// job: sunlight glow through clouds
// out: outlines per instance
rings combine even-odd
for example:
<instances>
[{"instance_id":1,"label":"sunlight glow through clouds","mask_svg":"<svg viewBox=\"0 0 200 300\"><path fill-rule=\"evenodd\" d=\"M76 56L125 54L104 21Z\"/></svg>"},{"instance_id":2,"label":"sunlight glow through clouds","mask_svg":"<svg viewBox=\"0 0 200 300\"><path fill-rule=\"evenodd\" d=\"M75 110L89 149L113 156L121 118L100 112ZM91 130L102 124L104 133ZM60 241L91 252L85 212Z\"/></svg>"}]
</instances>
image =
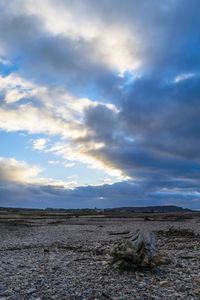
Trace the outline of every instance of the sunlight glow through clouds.
<instances>
[{"instance_id":1,"label":"sunlight glow through clouds","mask_svg":"<svg viewBox=\"0 0 200 300\"><path fill-rule=\"evenodd\" d=\"M74 206L95 206L95 199L101 199L101 205L111 206L127 204L139 204L167 203L168 199L175 204L181 199L185 206L197 205L193 200L199 198L200 162L200 85L199 34L200 20L199 16L200 2L193 0L189 1L171 0L140 0L111 0L107 1L89 0L14 0L10 1L0 0L0 151L0 200L6 197L7 205L12 205L12 197L21 190L18 199L36 198L43 208L51 198L52 204L67 206L69 201L76 200Z\"/></svg>"},{"instance_id":2,"label":"sunlight glow through clouds","mask_svg":"<svg viewBox=\"0 0 200 300\"><path fill-rule=\"evenodd\" d=\"M46 27L48 31L56 35L62 35L76 40L81 38L92 43L94 59L99 59L114 69L118 70L119 74L121 74L128 70L135 70L139 68L141 62L137 55L133 55L133 44L135 49L139 47L137 38L132 31L129 31L127 27L123 27L117 25L109 27L100 19L95 16L88 19L88 16L83 14L84 6L81 2L70 3L70 11L64 4L64 2L56 3L52 1L44 0L42 2L32 1L27 1L27 5L23 6L24 10L30 14L34 14L40 18Z\"/></svg>"},{"instance_id":3,"label":"sunlight glow through clouds","mask_svg":"<svg viewBox=\"0 0 200 300\"><path fill-rule=\"evenodd\" d=\"M0 180L19 183L24 184L44 185L59 186L65 188L74 188L76 185L76 181L69 181L57 180L50 178L44 178L39 175L42 173L42 169L40 167L28 165L26 162L20 161L15 160L17 159L11 158L4 158L0 157Z\"/></svg>"},{"instance_id":4,"label":"sunlight glow through clouds","mask_svg":"<svg viewBox=\"0 0 200 300\"><path fill-rule=\"evenodd\" d=\"M84 98L82 99L75 99L69 95L65 94L63 90L49 89L33 84L23 79L16 74L14 74L1 78L2 84L1 88L2 88L6 95L6 101L8 104L19 100L24 97L29 97L30 100L25 104L24 103L19 105L15 108L11 107L0 108L0 127L5 130L10 131L27 131L30 133L41 133L49 135L47 136L59 135L62 140L66 141L62 143L53 145L47 150L46 145L49 139L47 138L40 138L33 140L33 150L38 150L48 152L52 152L57 155L61 155L64 159L75 161L83 161L87 165L94 168L98 168L103 170L110 175L121 179L126 178L121 171L109 166L103 161L93 157L89 153L90 150L97 150L102 148L105 146L104 142L84 141L90 132L84 126L85 110L91 107L92 108L101 105L112 112L112 113L117 115L119 111L115 105L110 103L102 103ZM42 108L36 107L32 102L32 95L39 98L42 104ZM74 141L77 139L83 140L78 146L75 146ZM75 163L66 163L64 167L72 167ZM9 95L16 96L12 99L8 100Z\"/></svg>"}]
</instances>

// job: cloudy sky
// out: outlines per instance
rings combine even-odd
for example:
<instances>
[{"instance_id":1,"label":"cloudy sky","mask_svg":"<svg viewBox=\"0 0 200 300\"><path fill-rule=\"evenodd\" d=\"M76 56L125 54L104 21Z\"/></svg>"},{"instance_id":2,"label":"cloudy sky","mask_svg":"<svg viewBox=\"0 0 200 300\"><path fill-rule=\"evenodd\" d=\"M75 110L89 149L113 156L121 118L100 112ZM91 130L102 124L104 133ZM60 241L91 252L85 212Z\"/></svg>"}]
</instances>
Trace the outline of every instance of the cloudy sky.
<instances>
[{"instance_id":1,"label":"cloudy sky","mask_svg":"<svg viewBox=\"0 0 200 300\"><path fill-rule=\"evenodd\" d=\"M200 209L200 16L200 1L196 0L108 0L0 0L0 206L37 207L103 207L157 205L175 205Z\"/></svg>"}]
</instances>

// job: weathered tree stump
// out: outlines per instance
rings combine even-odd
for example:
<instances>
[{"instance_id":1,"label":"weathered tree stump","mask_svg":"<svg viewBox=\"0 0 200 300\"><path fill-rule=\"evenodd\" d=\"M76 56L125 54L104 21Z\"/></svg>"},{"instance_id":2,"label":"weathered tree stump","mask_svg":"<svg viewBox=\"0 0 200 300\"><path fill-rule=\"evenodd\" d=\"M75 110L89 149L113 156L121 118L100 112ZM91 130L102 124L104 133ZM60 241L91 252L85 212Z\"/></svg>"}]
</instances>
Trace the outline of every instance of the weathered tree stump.
<instances>
[{"instance_id":1,"label":"weathered tree stump","mask_svg":"<svg viewBox=\"0 0 200 300\"><path fill-rule=\"evenodd\" d=\"M112 264L121 269L132 269L149 267L153 267L156 265L160 264L161 261L158 256L156 252L156 240L155 236L152 232L145 236L140 230L137 230L135 234L127 240L123 240L114 244L110 250L110 254L112 258Z\"/></svg>"}]
</instances>

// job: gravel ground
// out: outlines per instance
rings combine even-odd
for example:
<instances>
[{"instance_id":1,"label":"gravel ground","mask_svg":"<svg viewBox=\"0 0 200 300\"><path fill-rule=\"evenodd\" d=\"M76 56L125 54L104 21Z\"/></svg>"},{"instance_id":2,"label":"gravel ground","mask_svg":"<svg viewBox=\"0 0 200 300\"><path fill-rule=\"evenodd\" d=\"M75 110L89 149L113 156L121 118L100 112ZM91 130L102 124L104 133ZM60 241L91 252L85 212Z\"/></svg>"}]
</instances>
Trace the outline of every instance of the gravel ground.
<instances>
[{"instance_id":1,"label":"gravel ground","mask_svg":"<svg viewBox=\"0 0 200 300\"><path fill-rule=\"evenodd\" d=\"M186 299L193 300L200 299L200 237L168 236L157 234L158 251L169 256L172 262L168 265L160 266L150 270L130 272L122 272L109 265L109 250L114 241L124 239L138 228L148 231L166 230L172 225L177 228L189 228L200 234L200 223L198 218L181 222L172 222L145 221L138 219L119 218L114 219L104 218L78 218L58 220L33 220L25 221L23 225L0 223L0 300L37 300L57 299L61 300L74 299L80 300L97 299L127 300L138 299Z\"/></svg>"}]
</instances>

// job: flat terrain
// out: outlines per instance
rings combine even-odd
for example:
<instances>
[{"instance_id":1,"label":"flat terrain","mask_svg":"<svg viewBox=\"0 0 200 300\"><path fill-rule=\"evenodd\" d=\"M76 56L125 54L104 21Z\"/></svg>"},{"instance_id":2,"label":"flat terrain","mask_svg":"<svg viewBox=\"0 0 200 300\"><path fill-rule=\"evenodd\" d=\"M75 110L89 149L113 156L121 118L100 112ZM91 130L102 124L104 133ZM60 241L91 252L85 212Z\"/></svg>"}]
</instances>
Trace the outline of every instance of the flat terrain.
<instances>
[{"instance_id":1,"label":"flat terrain","mask_svg":"<svg viewBox=\"0 0 200 300\"><path fill-rule=\"evenodd\" d=\"M200 299L200 239L198 235L200 231L200 214L196 213L156 214L133 214L128 216L81 215L74 216L63 213L43 213L37 212L33 213L14 211L10 212L2 211L0 215L0 300L47 299L106 299L125 299L129 300L136 299ZM125 271L121 272L109 264L109 250L114 241L127 238L138 228L146 231L155 231L157 239L158 251L169 256L171 260L170 264L157 267L151 270Z\"/></svg>"}]
</instances>

